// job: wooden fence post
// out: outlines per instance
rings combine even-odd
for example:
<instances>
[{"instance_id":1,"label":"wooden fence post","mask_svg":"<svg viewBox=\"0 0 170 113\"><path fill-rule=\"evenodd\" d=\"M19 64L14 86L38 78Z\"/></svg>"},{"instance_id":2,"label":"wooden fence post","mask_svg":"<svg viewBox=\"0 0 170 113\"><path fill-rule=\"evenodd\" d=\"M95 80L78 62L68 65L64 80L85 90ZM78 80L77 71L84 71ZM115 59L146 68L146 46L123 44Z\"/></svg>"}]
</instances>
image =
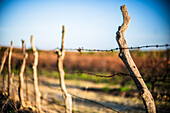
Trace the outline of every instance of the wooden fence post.
<instances>
[{"instance_id":1,"label":"wooden fence post","mask_svg":"<svg viewBox=\"0 0 170 113\"><path fill-rule=\"evenodd\" d=\"M31 36L31 44L33 52L34 58L34 62L32 67L33 69L33 73L34 83L34 87L35 97L36 105L37 109L41 112L41 103L40 100L41 102L40 97L41 95L39 91L38 85L37 72L38 58L38 52L36 48L34 47L33 40L33 36Z\"/></svg>"},{"instance_id":2,"label":"wooden fence post","mask_svg":"<svg viewBox=\"0 0 170 113\"><path fill-rule=\"evenodd\" d=\"M28 95L28 81L27 68L27 64L25 67L25 75L26 87L26 105L28 105L29 98Z\"/></svg>"},{"instance_id":3,"label":"wooden fence post","mask_svg":"<svg viewBox=\"0 0 170 113\"><path fill-rule=\"evenodd\" d=\"M22 107L25 107L25 105L23 91L24 80L23 76L26 64L26 60L28 56L28 55L25 51L25 42L26 41L22 40L22 44L23 56L23 60L19 75L19 82L18 93L20 102Z\"/></svg>"},{"instance_id":4,"label":"wooden fence post","mask_svg":"<svg viewBox=\"0 0 170 113\"><path fill-rule=\"evenodd\" d=\"M60 79L60 85L63 96L65 103L65 109L66 113L72 113L72 98L70 94L68 93L65 85L64 78L65 73L63 69L63 62L65 54L64 45L64 41L65 29L63 25L62 29L63 27L62 36L62 40L61 49L57 51L56 52L58 56L57 61L58 69L59 73L60 77L59 75Z\"/></svg>"},{"instance_id":5,"label":"wooden fence post","mask_svg":"<svg viewBox=\"0 0 170 113\"><path fill-rule=\"evenodd\" d=\"M11 40L11 45L9 53L8 62L8 86L7 90L8 92L8 96L10 96L11 90L12 77L11 70L11 60L13 47L13 42Z\"/></svg>"},{"instance_id":6,"label":"wooden fence post","mask_svg":"<svg viewBox=\"0 0 170 113\"><path fill-rule=\"evenodd\" d=\"M121 9L123 16L123 24L119 27L117 32L116 35L116 39L118 43L120 50L119 56L126 66L137 87L139 91L141 97L142 97L144 105L145 105L146 111L148 113L156 113L156 110L154 100L151 93L150 92L147 87L141 76L139 71L138 71L137 67L134 62L132 58L128 49L126 48L128 48L124 35L126 30L127 30L130 20L126 6L126 5L122 6L121 5Z\"/></svg>"},{"instance_id":7,"label":"wooden fence post","mask_svg":"<svg viewBox=\"0 0 170 113\"><path fill-rule=\"evenodd\" d=\"M6 51L5 51L1 61L0 71L0 75L2 71L7 57L8 55L9 48L7 48Z\"/></svg>"},{"instance_id":8,"label":"wooden fence post","mask_svg":"<svg viewBox=\"0 0 170 113\"><path fill-rule=\"evenodd\" d=\"M3 69L6 59L8 55L9 48L7 48L6 51L5 51L1 61L0 71L0 75L1 77L1 73ZM5 84L4 86L5 82L4 84L5 77L4 79L5 76L3 74L2 81L2 92L4 89Z\"/></svg>"}]
</instances>

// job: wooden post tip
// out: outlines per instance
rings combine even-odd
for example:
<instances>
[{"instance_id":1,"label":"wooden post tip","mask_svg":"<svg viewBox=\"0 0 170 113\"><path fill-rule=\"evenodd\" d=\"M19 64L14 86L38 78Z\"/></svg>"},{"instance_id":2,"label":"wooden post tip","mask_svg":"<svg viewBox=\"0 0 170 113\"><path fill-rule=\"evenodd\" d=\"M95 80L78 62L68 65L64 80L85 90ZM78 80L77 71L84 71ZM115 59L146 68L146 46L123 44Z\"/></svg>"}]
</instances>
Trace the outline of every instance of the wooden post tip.
<instances>
[{"instance_id":1,"label":"wooden post tip","mask_svg":"<svg viewBox=\"0 0 170 113\"><path fill-rule=\"evenodd\" d=\"M122 5L124 6L121 6L121 10L126 9L127 9L126 5Z\"/></svg>"},{"instance_id":2,"label":"wooden post tip","mask_svg":"<svg viewBox=\"0 0 170 113\"><path fill-rule=\"evenodd\" d=\"M65 29L64 24L62 27L64 33Z\"/></svg>"},{"instance_id":3,"label":"wooden post tip","mask_svg":"<svg viewBox=\"0 0 170 113\"><path fill-rule=\"evenodd\" d=\"M126 7L126 5L122 5L121 8Z\"/></svg>"},{"instance_id":4,"label":"wooden post tip","mask_svg":"<svg viewBox=\"0 0 170 113\"><path fill-rule=\"evenodd\" d=\"M33 35L31 35L31 43L33 43Z\"/></svg>"},{"instance_id":5,"label":"wooden post tip","mask_svg":"<svg viewBox=\"0 0 170 113\"><path fill-rule=\"evenodd\" d=\"M13 45L13 41L11 41L11 45Z\"/></svg>"},{"instance_id":6,"label":"wooden post tip","mask_svg":"<svg viewBox=\"0 0 170 113\"><path fill-rule=\"evenodd\" d=\"M22 39L22 41L21 39L22 43L26 42Z\"/></svg>"}]
</instances>

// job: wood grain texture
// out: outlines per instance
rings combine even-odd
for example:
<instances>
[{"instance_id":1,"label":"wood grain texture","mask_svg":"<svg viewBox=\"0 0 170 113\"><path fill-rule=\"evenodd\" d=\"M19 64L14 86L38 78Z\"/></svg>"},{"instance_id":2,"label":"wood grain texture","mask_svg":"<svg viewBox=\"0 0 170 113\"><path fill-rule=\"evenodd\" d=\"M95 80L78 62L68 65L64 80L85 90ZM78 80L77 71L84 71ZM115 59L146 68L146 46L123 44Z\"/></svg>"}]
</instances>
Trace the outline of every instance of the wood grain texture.
<instances>
[{"instance_id":1,"label":"wood grain texture","mask_svg":"<svg viewBox=\"0 0 170 113\"><path fill-rule=\"evenodd\" d=\"M13 47L13 41L11 41L11 45L8 58L8 85L7 92L8 90L8 95L9 97L12 91L11 86L13 80L12 80L11 67L11 60Z\"/></svg>"},{"instance_id":2,"label":"wood grain texture","mask_svg":"<svg viewBox=\"0 0 170 113\"><path fill-rule=\"evenodd\" d=\"M62 93L65 103L65 109L66 113L72 113L72 98L71 96L67 91L65 84L64 77L65 73L63 67L63 62L65 55L64 45L64 41L65 29L63 25L62 38L62 40L61 49L57 51L56 52L58 56L57 60L57 64L59 73L60 77L59 75L60 79L60 85Z\"/></svg>"},{"instance_id":3,"label":"wood grain texture","mask_svg":"<svg viewBox=\"0 0 170 113\"><path fill-rule=\"evenodd\" d=\"M1 61L0 71L0 75L1 77L1 73L4 67L4 65L8 55L9 48L7 48L6 51L5 51ZM2 91L5 89L5 76L4 74L2 78L3 78L2 85L2 89L1 87Z\"/></svg>"},{"instance_id":4,"label":"wood grain texture","mask_svg":"<svg viewBox=\"0 0 170 113\"><path fill-rule=\"evenodd\" d=\"M18 88L19 100L22 107L25 107L24 96L23 92L24 80L23 76L26 64L26 60L28 56L28 55L25 51L25 42L26 41L22 40L22 44L23 56L23 61L20 69L19 78L19 87Z\"/></svg>"},{"instance_id":5,"label":"wood grain texture","mask_svg":"<svg viewBox=\"0 0 170 113\"><path fill-rule=\"evenodd\" d=\"M8 55L9 48L7 48L6 51L5 51L1 61L0 71L0 75L2 71L7 57Z\"/></svg>"},{"instance_id":6,"label":"wood grain texture","mask_svg":"<svg viewBox=\"0 0 170 113\"><path fill-rule=\"evenodd\" d=\"M120 49L120 51L119 56L126 66L137 87L140 93L141 98L142 97L144 105L145 105L146 111L148 113L156 113L156 110L154 100L151 93L150 92L147 87L141 76L139 71L132 58L128 49ZM123 16L123 24L119 27L117 32L116 35L116 39L120 48L126 48L128 47L124 36L125 32L127 29L130 22L130 18L127 10L126 5L122 6L121 5L121 9Z\"/></svg>"},{"instance_id":7,"label":"wood grain texture","mask_svg":"<svg viewBox=\"0 0 170 113\"><path fill-rule=\"evenodd\" d=\"M37 72L38 58L38 52L34 45L33 40L33 36L31 36L31 45L33 52L34 58L34 62L32 67L33 69L33 73L34 87L35 96L36 106L39 111L40 113L41 111L41 101L40 103L41 100L40 99L41 95L39 91L38 85Z\"/></svg>"}]
</instances>

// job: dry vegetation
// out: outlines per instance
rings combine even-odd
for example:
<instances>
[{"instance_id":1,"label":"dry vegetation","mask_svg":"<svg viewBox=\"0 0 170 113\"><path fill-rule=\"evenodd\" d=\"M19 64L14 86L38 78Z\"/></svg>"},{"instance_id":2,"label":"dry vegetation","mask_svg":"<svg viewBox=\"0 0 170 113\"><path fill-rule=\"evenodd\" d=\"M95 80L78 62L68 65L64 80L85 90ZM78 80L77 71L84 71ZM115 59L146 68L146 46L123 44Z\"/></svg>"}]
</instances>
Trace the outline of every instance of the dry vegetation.
<instances>
[{"instance_id":1,"label":"dry vegetation","mask_svg":"<svg viewBox=\"0 0 170 113\"><path fill-rule=\"evenodd\" d=\"M74 74L75 71L84 71L108 74L119 72L129 73L128 72L121 60L118 57L118 52L84 52L81 54L77 52L67 52L64 61L64 68L66 72L66 79L74 79L69 81L71 82L66 81L66 85L70 85L69 91L73 90L72 86L74 82L75 88L80 86L83 82L78 79L84 80L93 81L92 83L96 84L96 87L92 86L89 86L87 91L102 94L106 94L107 97L109 93L110 94L120 97L114 97L114 99L122 97L128 98L131 97L137 97L138 99L138 94L130 77L114 77L110 79L106 79L106 80L102 78L100 82L92 80L96 77L93 78L88 75ZM163 106L161 108L159 105L160 102L165 104L167 106L170 100L170 92L169 85L170 79L169 66L170 59L169 61L170 50L167 49L166 51L131 51L132 56L144 79L147 85L152 93L154 97L158 101L157 105L160 110L164 109L169 110ZM47 71L49 73L49 77L54 77L55 74L57 74L57 54L50 51L39 51L38 75L47 75ZM22 63L23 54L21 49L14 48L12 59L12 72L17 76ZM27 73L29 76L32 75L31 69L33 60L33 56L31 50L27 50L28 54L27 65ZM2 47L0 54L0 61L2 58L3 54L6 49ZM3 75L7 72L7 63L6 62L2 74ZM86 91L86 87L85 85L79 90ZM86 93L86 97L91 98L90 93ZM103 82L109 84L111 85L103 85ZM42 88L40 84L40 91L43 92ZM81 97L82 93L79 92ZM113 85L115 87L109 87ZM100 78L95 78L99 80ZM39 83L42 84L42 82ZM57 77L58 79L58 74ZM96 94L91 94L94 95Z\"/></svg>"},{"instance_id":2,"label":"dry vegetation","mask_svg":"<svg viewBox=\"0 0 170 113\"><path fill-rule=\"evenodd\" d=\"M147 51L149 52L141 51L131 51L132 56L144 79L147 83L148 86L152 92L161 93L165 93L170 94L169 90L169 76L170 78L169 71L169 61L170 50L167 49L166 51ZM121 72L128 73L123 63L118 57L118 52L84 52L80 54L81 53L75 52L66 52L66 55L64 61L64 68L67 73L73 73L76 71L84 71L100 73L108 73L113 74L111 73ZM51 51L39 51L39 61L38 68L39 72L42 72L42 70L55 71L57 71L57 54ZM19 70L22 62L22 51L19 49L14 49L14 52L12 58L12 70L15 71L15 70ZM31 50L27 50L29 54L28 56L29 56L27 60L27 67L31 68L32 67L33 57ZM123 77L121 83L123 87L130 78L128 77ZM2 58L3 52L6 49L1 49L1 54L0 58ZM163 91L162 88L166 88Z\"/></svg>"}]
</instances>

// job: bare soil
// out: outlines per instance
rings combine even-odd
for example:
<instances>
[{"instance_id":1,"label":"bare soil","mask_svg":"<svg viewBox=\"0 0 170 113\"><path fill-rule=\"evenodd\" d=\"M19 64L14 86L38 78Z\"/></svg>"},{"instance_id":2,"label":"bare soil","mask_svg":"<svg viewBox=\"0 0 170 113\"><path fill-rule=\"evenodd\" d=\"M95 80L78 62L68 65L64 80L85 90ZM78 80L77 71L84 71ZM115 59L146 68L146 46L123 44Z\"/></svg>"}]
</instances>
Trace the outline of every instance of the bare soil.
<instances>
[{"instance_id":1,"label":"bare soil","mask_svg":"<svg viewBox=\"0 0 170 113\"><path fill-rule=\"evenodd\" d=\"M119 95L114 96L114 93L108 92L101 90L105 87L109 87L111 89L117 89L121 87L118 85L112 85L105 83L97 83L80 80L74 80L65 80L68 91L70 93L73 95L73 112L76 113L115 113L119 112L124 113L145 113L145 109L142 101L140 97L138 96L131 96L127 97L122 93ZM39 89L41 93L42 99L41 104L42 102L42 110L47 113L61 113L65 112L63 98L62 99L62 94L60 90L59 80L55 78L53 78L39 77ZM156 100L157 110L159 112L164 113L168 113L169 111L169 106L170 104L166 102L157 102ZM35 105L34 99L33 86L32 81L30 78L28 82L29 94L29 99L30 103L27 104L29 105ZM15 88L16 94L17 96L18 79L14 79L14 83L13 87Z\"/></svg>"}]
</instances>

